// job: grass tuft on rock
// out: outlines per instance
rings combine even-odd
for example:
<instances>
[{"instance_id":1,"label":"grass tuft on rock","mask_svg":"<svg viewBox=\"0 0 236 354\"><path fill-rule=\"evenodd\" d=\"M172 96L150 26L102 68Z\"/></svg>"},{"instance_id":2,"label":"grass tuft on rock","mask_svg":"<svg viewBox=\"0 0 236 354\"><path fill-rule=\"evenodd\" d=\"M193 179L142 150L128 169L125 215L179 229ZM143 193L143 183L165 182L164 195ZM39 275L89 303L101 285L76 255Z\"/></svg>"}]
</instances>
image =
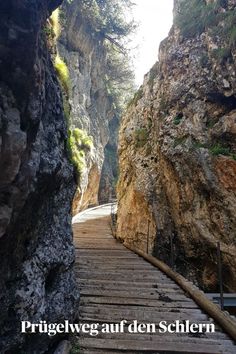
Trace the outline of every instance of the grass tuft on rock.
<instances>
[{"instance_id":1,"label":"grass tuft on rock","mask_svg":"<svg viewBox=\"0 0 236 354\"><path fill-rule=\"evenodd\" d=\"M222 146L221 144L218 144L214 145L209 149L212 154L212 155L216 156L221 155L230 156L231 154L230 148Z\"/></svg>"},{"instance_id":2,"label":"grass tuft on rock","mask_svg":"<svg viewBox=\"0 0 236 354\"><path fill-rule=\"evenodd\" d=\"M56 41L59 37L61 33L60 16L60 11L61 10L57 9L54 11L53 12L50 18L50 20L52 25L53 31L55 35L55 37Z\"/></svg>"},{"instance_id":3,"label":"grass tuft on rock","mask_svg":"<svg viewBox=\"0 0 236 354\"><path fill-rule=\"evenodd\" d=\"M71 161L75 167L78 175L78 177L82 174L86 166L86 153L87 153L92 150L93 144L93 140L91 136L88 136L86 131L76 128L72 130L70 129L68 133L68 141L67 139L68 148L70 155Z\"/></svg>"},{"instance_id":4,"label":"grass tuft on rock","mask_svg":"<svg viewBox=\"0 0 236 354\"><path fill-rule=\"evenodd\" d=\"M148 133L147 129L143 128L141 129L137 129L135 132L135 145L137 148L141 148L142 147L147 143L148 139Z\"/></svg>"},{"instance_id":5,"label":"grass tuft on rock","mask_svg":"<svg viewBox=\"0 0 236 354\"><path fill-rule=\"evenodd\" d=\"M54 66L58 77L63 89L67 95L69 94L70 84L70 80L69 71L67 66L65 62L61 59L59 55L57 55L55 59Z\"/></svg>"},{"instance_id":6,"label":"grass tuft on rock","mask_svg":"<svg viewBox=\"0 0 236 354\"><path fill-rule=\"evenodd\" d=\"M181 122L183 118L183 115L184 114L180 113L176 115L173 121L173 122L175 125L179 125Z\"/></svg>"}]
</instances>

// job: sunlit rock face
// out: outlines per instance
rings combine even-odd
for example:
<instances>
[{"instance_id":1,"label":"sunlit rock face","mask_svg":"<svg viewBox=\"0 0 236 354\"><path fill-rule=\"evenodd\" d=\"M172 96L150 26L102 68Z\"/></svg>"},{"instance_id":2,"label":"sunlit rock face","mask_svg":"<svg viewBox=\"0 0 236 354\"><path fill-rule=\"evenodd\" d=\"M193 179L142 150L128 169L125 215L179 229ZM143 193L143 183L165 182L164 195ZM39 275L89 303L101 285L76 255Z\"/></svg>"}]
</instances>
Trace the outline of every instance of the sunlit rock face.
<instances>
[{"instance_id":1,"label":"sunlit rock face","mask_svg":"<svg viewBox=\"0 0 236 354\"><path fill-rule=\"evenodd\" d=\"M43 30L46 19L55 8L59 5L61 1L18 1L13 0L0 2L1 21L0 26L0 125L1 129L0 148L0 307L0 353L43 353L60 339L56 336L51 338L46 335L23 336L20 332L20 320L28 320L34 323L44 320L53 323L67 319L72 321L75 315L78 297L72 267L74 256L72 241L70 209L75 188L73 169L68 160L66 149L66 130L60 89L46 44L45 34Z\"/></svg>"},{"instance_id":2,"label":"sunlit rock face","mask_svg":"<svg viewBox=\"0 0 236 354\"><path fill-rule=\"evenodd\" d=\"M63 4L62 11L64 18L64 22L58 44L58 52L69 68L71 89L69 95L69 101L71 109L70 118L72 128L79 128L87 132L93 139L93 143L94 147L90 153L86 155L86 165L81 174L79 184L79 188L76 193L73 205L73 213L75 214L89 206L92 206L109 201L114 192L114 179L116 178L118 162L117 153L117 140L118 134L119 118L114 107L112 98L108 95L107 90L106 78L107 74L107 53L97 37L91 25L81 12L81 2L77 0L69 4L66 2ZM111 153L114 158L110 159Z\"/></svg>"},{"instance_id":3,"label":"sunlit rock face","mask_svg":"<svg viewBox=\"0 0 236 354\"><path fill-rule=\"evenodd\" d=\"M197 34L184 36L178 26L173 27L167 39L162 42L159 55L159 60L147 75L141 88L123 118L119 143L120 177L118 191L119 206L118 213L118 235L124 242L146 250L148 227L148 219L150 226L149 232L150 252L168 262L170 261L170 241L172 235L175 264L178 270L208 290L217 290L217 260L216 243L221 242L223 266L223 276L226 290L236 290L236 232L236 195L235 191L236 177L236 82L235 44L229 43L229 37L221 28L225 28L223 17L216 33L213 25ZM223 1L214 12L222 16L235 16L235 2ZM175 10L183 11L184 0L175 2ZM231 32L231 42L235 39ZM193 266L186 265L185 260Z\"/></svg>"}]
</instances>

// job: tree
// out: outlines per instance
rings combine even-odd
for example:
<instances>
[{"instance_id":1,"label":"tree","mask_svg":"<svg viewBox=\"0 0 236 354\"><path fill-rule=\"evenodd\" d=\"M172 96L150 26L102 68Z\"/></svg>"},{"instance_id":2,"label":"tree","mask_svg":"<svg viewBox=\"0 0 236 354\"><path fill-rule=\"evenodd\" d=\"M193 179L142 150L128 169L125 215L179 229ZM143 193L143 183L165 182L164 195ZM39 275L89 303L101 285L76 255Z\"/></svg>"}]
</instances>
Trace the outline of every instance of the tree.
<instances>
[{"instance_id":1,"label":"tree","mask_svg":"<svg viewBox=\"0 0 236 354\"><path fill-rule=\"evenodd\" d=\"M123 46L122 40L129 35L135 30L136 26L134 21L127 21L126 16L126 12L132 8L133 4L130 0L83 0L81 6L85 16L90 22L91 26L99 38L110 41L113 44L119 49L123 51L127 50Z\"/></svg>"}]
</instances>

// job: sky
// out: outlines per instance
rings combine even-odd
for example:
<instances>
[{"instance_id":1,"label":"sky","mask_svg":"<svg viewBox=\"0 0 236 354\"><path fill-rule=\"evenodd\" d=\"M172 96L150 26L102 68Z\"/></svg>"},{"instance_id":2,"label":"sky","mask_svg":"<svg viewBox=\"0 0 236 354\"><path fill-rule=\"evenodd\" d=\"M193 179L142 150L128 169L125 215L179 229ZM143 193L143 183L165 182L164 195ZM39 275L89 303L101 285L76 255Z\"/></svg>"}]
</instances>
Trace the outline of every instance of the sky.
<instances>
[{"instance_id":1,"label":"sky","mask_svg":"<svg viewBox=\"0 0 236 354\"><path fill-rule=\"evenodd\" d=\"M133 15L136 21L139 23L139 27L135 36L131 44L132 48L138 47L137 49L133 49L131 54L134 56L133 62L136 80L136 85L141 85L143 81L143 77L151 68L158 59L158 50L160 42L167 36L172 25L173 17L172 13L173 7L173 0L134 0L135 5L133 11Z\"/></svg>"}]
</instances>

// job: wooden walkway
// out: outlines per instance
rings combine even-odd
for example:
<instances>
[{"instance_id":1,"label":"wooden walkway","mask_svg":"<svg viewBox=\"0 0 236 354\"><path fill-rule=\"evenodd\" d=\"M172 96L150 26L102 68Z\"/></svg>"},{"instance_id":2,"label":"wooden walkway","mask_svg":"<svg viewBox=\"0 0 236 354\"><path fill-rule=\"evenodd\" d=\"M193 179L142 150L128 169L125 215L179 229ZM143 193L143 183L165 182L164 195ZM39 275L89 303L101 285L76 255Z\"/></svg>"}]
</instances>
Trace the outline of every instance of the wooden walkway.
<instances>
[{"instance_id":1,"label":"wooden walkway","mask_svg":"<svg viewBox=\"0 0 236 354\"><path fill-rule=\"evenodd\" d=\"M74 237L76 249L76 261L75 268L81 295L79 311L79 319L81 323L118 323L125 319L129 324L136 320L140 323L158 323L162 321L171 322L188 320L192 323L212 323L208 316L199 309L198 305L185 294L183 290L158 269L150 264L142 258L128 250L112 237L109 224L110 220L110 207L102 207L83 213L80 217L74 219ZM218 328L216 333L206 334L178 334L174 333L136 334L128 333L126 326L125 333L106 334L100 333L93 338L88 334L81 334L78 339L80 349L78 353L96 354L121 353L156 353L209 353L213 354L224 353L236 353L236 347L229 337Z\"/></svg>"}]
</instances>

